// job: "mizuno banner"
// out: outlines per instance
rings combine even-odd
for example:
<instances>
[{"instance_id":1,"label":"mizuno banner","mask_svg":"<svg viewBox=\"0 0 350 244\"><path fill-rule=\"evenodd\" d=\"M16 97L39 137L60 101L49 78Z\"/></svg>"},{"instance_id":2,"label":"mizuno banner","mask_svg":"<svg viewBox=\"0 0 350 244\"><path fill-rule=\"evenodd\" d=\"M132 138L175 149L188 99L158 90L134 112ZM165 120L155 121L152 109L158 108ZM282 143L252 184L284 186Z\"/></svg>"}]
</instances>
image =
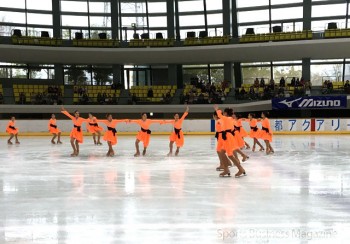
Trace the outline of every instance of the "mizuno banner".
<instances>
[{"instance_id":1,"label":"mizuno banner","mask_svg":"<svg viewBox=\"0 0 350 244\"><path fill-rule=\"evenodd\" d=\"M272 101L272 109L276 110L297 109L316 109L339 108L346 108L347 106L347 97L345 96L312 96L308 97L301 97L279 98L273 98Z\"/></svg>"}]
</instances>

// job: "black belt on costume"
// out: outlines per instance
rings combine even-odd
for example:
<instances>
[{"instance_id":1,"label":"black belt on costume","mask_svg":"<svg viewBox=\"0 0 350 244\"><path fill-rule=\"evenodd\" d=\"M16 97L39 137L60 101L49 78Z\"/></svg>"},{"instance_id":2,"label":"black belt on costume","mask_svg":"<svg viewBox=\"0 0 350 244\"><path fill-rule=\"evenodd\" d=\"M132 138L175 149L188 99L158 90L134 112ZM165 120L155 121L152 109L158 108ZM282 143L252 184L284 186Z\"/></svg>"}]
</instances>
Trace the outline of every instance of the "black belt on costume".
<instances>
[{"instance_id":1,"label":"black belt on costume","mask_svg":"<svg viewBox=\"0 0 350 244\"><path fill-rule=\"evenodd\" d=\"M17 129L13 126L9 126L10 129L16 130Z\"/></svg>"},{"instance_id":2,"label":"black belt on costume","mask_svg":"<svg viewBox=\"0 0 350 244\"><path fill-rule=\"evenodd\" d=\"M118 132L117 131L116 129L111 127L107 127L108 131L112 131L114 136L116 136L114 135Z\"/></svg>"},{"instance_id":3,"label":"black belt on costume","mask_svg":"<svg viewBox=\"0 0 350 244\"><path fill-rule=\"evenodd\" d=\"M141 126L141 131L143 132L147 132L147 134L151 134L151 130L147 129L149 130L143 129Z\"/></svg>"},{"instance_id":4,"label":"black belt on costume","mask_svg":"<svg viewBox=\"0 0 350 244\"><path fill-rule=\"evenodd\" d=\"M77 131L80 132L81 130L81 126L78 126L74 125L74 128L77 128Z\"/></svg>"},{"instance_id":5,"label":"black belt on costume","mask_svg":"<svg viewBox=\"0 0 350 244\"><path fill-rule=\"evenodd\" d=\"M50 127L52 127L56 129L57 127L57 125L50 124Z\"/></svg>"},{"instance_id":6,"label":"black belt on costume","mask_svg":"<svg viewBox=\"0 0 350 244\"><path fill-rule=\"evenodd\" d=\"M96 123L89 123L90 126L98 127L98 124Z\"/></svg>"},{"instance_id":7,"label":"black belt on costume","mask_svg":"<svg viewBox=\"0 0 350 244\"><path fill-rule=\"evenodd\" d=\"M253 130L255 133L258 129L258 127L257 126L253 127L250 127L252 131Z\"/></svg>"},{"instance_id":8,"label":"black belt on costume","mask_svg":"<svg viewBox=\"0 0 350 244\"><path fill-rule=\"evenodd\" d=\"M238 130L236 131L240 132L240 127L234 126L234 130Z\"/></svg>"},{"instance_id":9,"label":"black belt on costume","mask_svg":"<svg viewBox=\"0 0 350 244\"><path fill-rule=\"evenodd\" d=\"M180 140L181 136L180 133L181 129L182 128L178 129L174 128L175 133L178 137Z\"/></svg>"},{"instance_id":10,"label":"black belt on costume","mask_svg":"<svg viewBox=\"0 0 350 244\"><path fill-rule=\"evenodd\" d=\"M267 131L265 132L269 133L269 129L265 127L262 127L262 130Z\"/></svg>"}]
</instances>

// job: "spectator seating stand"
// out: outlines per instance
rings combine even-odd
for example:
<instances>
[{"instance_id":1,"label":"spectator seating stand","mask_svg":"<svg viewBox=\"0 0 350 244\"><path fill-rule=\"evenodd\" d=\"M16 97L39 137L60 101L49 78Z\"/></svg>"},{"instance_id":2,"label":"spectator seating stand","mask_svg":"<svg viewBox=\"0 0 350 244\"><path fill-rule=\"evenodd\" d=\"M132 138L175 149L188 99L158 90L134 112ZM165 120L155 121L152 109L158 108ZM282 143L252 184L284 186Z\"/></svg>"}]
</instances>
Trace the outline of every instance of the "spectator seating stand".
<instances>
[{"instance_id":1,"label":"spectator seating stand","mask_svg":"<svg viewBox=\"0 0 350 244\"><path fill-rule=\"evenodd\" d=\"M240 39L240 43L262 42L275 41L282 41L297 40L312 39L312 31L310 30L303 30L305 31L285 32L274 33L254 34L249 34L243 35Z\"/></svg>"},{"instance_id":2,"label":"spectator seating stand","mask_svg":"<svg viewBox=\"0 0 350 244\"><path fill-rule=\"evenodd\" d=\"M176 91L177 87L176 85L155 85L153 86L132 86L130 90L130 96L135 95L138 101L143 102L159 102L157 103L164 102L163 98L166 94L166 93L170 92L170 96L173 97ZM151 87L153 91L153 97L148 97L148 91Z\"/></svg>"},{"instance_id":3,"label":"spectator seating stand","mask_svg":"<svg viewBox=\"0 0 350 244\"><path fill-rule=\"evenodd\" d=\"M229 44L230 42L230 36L214 36L210 37L206 37L200 38L202 37L196 37L186 38L184 41L184 46L188 46L207 45L212 45Z\"/></svg>"},{"instance_id":4,"label":"spectator seating stand","mask_svg":"<svg viewBox=\"0 0 350 244\"><path fill-rule=\"evenodd\" d=\"M16 36L11 36L12 44L21 45L29 45L48 46L62 46L63 44L63 40L60 38L41 37L31 36L24 36L20 37Z\"/></svg>"}]
</instances>

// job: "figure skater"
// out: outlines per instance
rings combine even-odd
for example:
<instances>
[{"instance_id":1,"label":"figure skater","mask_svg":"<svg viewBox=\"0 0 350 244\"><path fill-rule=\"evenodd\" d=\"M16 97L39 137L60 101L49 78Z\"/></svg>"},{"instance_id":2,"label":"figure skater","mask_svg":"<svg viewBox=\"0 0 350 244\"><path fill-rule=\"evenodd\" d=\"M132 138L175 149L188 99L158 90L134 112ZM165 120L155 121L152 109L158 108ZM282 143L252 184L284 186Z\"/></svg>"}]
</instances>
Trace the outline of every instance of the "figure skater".
<instances>
[{"instance_id":1,"label":"figure skater","mask_svg":"<svg viewBox=\"0 0 350 244\"><path fill-rule=\"evenodd\" d=\"M89 112L88 125L88 132L92 133L93 137L94 144L97 145L102 145L101 141L100 143L101 131L103 131L103 128L98 125L96 117L95 117L90 113ZM96 139L96 133L97 135L97 142Z\"/></svg>"},{"instance_id":2,"label":"figure skater","mask_svg":"<svg viewBox=\"0 0 350 244\"><path fill-rule=\"evenodd\" d=\"M222 120L223 124L222 131L222 138L224 141L224 149L221 149L221 153L223 156L226 152L228 158L229 158L238 169L239 170L235 175L235 177L238 177L246 175L246 173L244 169L241 165L238 159L234 156L233 155L233 151L239 148L231 133L233 126L233 118L232 120L233 110L231 109L225 109L223 115L220 109L215 104L214 109L216 110L218 117ZM224 163L224 171L218 175L222 177L229 176L230 176L229 165L228 163Z\"/></svg>"},{"instance_id":3,"label":"figure skater","mask_svg":"<svg viewBox=\"0 0 350 244\"><path fill-rule=\"evenodd\" d=\"M136 153L133 155L136 157L140 156L139 144L141 140L143 143L144 147L142 155L144 156L146 154L147 148L149 144L151 132L149 129L150 125L153 123L158 123L160 124L164 121L160 120L155 120L147 119L147 115L146 113L142 113L141 115L141 119L137 120L129 120L129 122L134 123L136 123L140 125L141 129L137 134L135 143Z\"/></svg>"},{"instance_id":4,"label":"figure skater","mask_svg":"<svg viewBox=\"0 0 350 244\"><path fill-rule=\"evenodd\" d=\"M249 137L253 138L254 142L252 149L253 153L254 152L256 148L256 145L257 143L260 148L259 151L264 151L264 147L262 145L258 140L260 134L261 134L260 130L257 126L257 121L254 117L256 116L252 113L250 113L249 112L248 117L250 128L250 130Z\"/></svg>"},{"instance_id":5,"label":"figure skater","mask_svg":"<svg viewBox=\"0 0 350 244\"><path fill-rule=\"evenodd\" d=\"M262 117L261 121L262 127L261 131L261 135L260 137L265 141L266 147L266 154L274 153L274 151L271 145L272 139L272 131L270 125L269 119L267 117L268 113L266 112L262 112L261 117Z\"/></svg>"},{"instance_id":6,"label":"figure skater","mask_svg":"<svg viewBox=\"0 0 350 244\"><path fill-rule=\"evenodd\" d=\"M74 116L72 116L67 110L66 111L62 105L62 107L61 112L71 119L73 122L74 126L70 134L70 141L73 151L74 152L70 155L73 157L78 156L79 154L79 143L83 143L83 135L82 128L81 128L83 123L88 121L88 119L81 118L79 113L80 112L76 110L74 113Z\"/></svg>"},{"instance_id":7,"label":"figure skater","mask_svg":"<svg viewBox=\"0 0 350 244\"><path fill-rule=\"evenodd\" d=\"M183 117L179 118L179 114L176 113L174 116L174 120L166 120L161 124L171 124L174 126L174 130L171 134L169 138L170 139L169 148L170 150L167 156L172 156L173 150L173 144L175 143L177 148L175 154L176 157L179 153L180 147L183 147L184 143L184 137L181 127L182 129L182 124L184 120L188 114L189 110L189 107L187 106L186 110L182 116Z\"/></svg>"},{"instance_id":8,"label":"figure skater","mask_svg":"<svg viewBox=\"0 0 350 244\"><path fill-rule=\"evenodd\" d=\"M10 138L8 140L8 144L10 145L14 144L11 141L14 136L15 138L15 142L16 144L20 144L19 140L18 139L18 130L19 132L18 128L15 127L15 117L13 116L8 123L6 130L7 133L10 134Z\"/></svg>"},{"instance_id":9,"label":"figure skater","mask_svg":"<svg viewBox=\"0 0 350 244\"><path fill-rule=\"evenodd\" d=\"M243 139L248 136L248 134L242 125L242 121L244 121L244 118L243 120L240 114L238 114L234 113L233 118L235 119L236 123L235 127L238 131L242 138L245 144L246 148L246 149L250 149L250 145Z\"/></svg>"},{"instance_id":10,"label":"figure skater","mask_svg":"<svg viewBox=\"0 0 350 244\"><path fill-rule=\"evenodd\" d=\"M118 123L122 122L126 122L130 121L125 119L123 120L117 120L113 119L112 114L111 115L110 113L106 115L107 120L97 120L97 122L101 122L107 125L107 130L103 138L106 142L107 140L108 148L109 148L107 153L106 156L108 157L112 157L116 154L115 153L113 149L113 145L116 145L117 143L117 132L116 127Z\"/></svg>"},{"instance_id":11,"label":"figure skater","mask_svg":"<svg viewBox=\"0 0 350 244\"><path fill-rule=\"evenodd\" d=\"M52 144L56 144L55 140L57 136L57 144L62 144L61 139L60 141L61 133L61 132L57 127L55 114L53 114L52 113L51 118L49 121L48 128L50 133L54 135L53 136L51 142Z\"/></svg>"},{"instance_id":12,"label":"figure skater","mask_svg":"<svg viewBox=\"0 0 350 244\"><path fill-rule=\"evenodd\" d=\"M219 118L216 111L215 110L213 114L213 118L215 121L215 128L216 132L215 137L217 140L217 145L216 149L220 164L219 165L216 169L218 171L223 171L226 165L232 166L231 162L230 162L225 153L221 153L222 150L226 150L224 148L224 141L222 137L222 134L227 132L223 132L222 127L223 129L223 123Z\"/></svg>"},{"instance_id":13,"label":"figure skater","mask_svg":"<svg viewBox=\"0 0 350 244\"><path fill-rule=\"evenodd\" d=\"M233 122L232 132L233 138L236 142L238 145L238 147L234 150L234 154L238 160L237 154L241 155L242 159L242 162L244 162L248 160L250 158L246 154L242 152L241 148L244 148L245 142L242 136L241 131L242 128L239 126L238 121L236 116L232 111L232 116L230 116L230 118ZM232 108L231 110L233 111ZM241 126L241 123L240 124Z\"/></svg>"}]
</instances>

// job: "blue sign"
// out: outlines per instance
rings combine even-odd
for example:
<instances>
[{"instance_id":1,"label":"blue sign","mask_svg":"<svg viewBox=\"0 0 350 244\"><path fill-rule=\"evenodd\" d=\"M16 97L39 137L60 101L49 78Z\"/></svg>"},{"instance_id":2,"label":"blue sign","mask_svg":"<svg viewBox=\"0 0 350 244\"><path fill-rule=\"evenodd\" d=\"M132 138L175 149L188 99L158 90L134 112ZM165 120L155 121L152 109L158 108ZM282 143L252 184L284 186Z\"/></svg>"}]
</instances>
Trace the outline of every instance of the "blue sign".
<instances>
[{"instance_id":1,"label":"blue sign","mask_svg":"<svg viewBox=\"0 0 350 244\"><path fill-rule=\"evenodd\" d=\"M315 109L338 108L346 108L347 106L347 97L345 96L311 96L307 97L301 97L279 98L273 98L272 101L272 109L276 110L297 109Z\"/></svg>"}]
</instances>

